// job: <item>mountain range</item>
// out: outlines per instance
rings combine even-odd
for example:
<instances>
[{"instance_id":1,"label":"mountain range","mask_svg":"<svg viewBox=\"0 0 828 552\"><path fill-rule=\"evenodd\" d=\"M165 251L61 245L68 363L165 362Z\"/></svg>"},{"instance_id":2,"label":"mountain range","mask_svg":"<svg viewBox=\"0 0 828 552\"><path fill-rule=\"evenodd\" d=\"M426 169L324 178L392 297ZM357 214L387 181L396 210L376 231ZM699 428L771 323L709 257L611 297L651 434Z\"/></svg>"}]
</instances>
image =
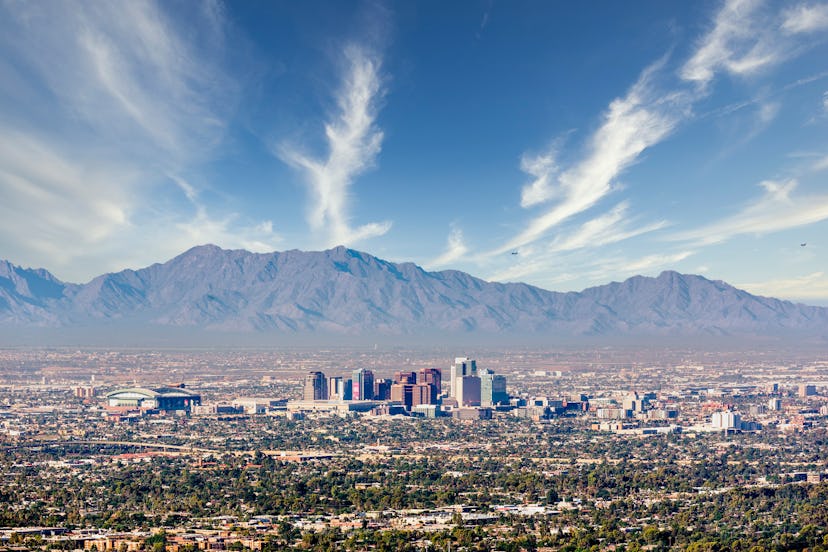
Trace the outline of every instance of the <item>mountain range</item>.
<instances>
[{"instance_id":1,"label":"mountain range","mask_svg":"<svg viewBox=\"0 0 828 552\"><path fill-rule=\"evenodd\" d=\"M206 245L195 247L165 263L98 276L86 284L63 283L45 269L27 269L0 260L0 328L93 328L110 326L136 328L187 328L201 331L250 333L367 335L500 334L519 336L671 336L675 337L808 335L823 338L828 334L828 309L752 295L720 281L667 271L654 278L639 276L577 292L556 293L526 284L489 282L455 270L429 272L412 263L393 263L343 246L320 252L287 251L261 254Z\"/></svg>"}]
</instances>

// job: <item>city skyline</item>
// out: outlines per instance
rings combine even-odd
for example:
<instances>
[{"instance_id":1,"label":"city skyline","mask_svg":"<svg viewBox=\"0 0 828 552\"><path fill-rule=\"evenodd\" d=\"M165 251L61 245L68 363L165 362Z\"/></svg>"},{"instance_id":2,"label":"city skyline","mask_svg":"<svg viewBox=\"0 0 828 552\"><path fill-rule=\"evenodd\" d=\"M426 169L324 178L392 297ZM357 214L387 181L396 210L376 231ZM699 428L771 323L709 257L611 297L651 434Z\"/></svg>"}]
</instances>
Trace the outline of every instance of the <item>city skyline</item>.
<instances>
[{"instance_id":1,"label":"city skyline","mask_svg":"<svg viewBox=\"0 0 828 552\"><path fill-rule=\"evenodd\" d=\"M2 4L0 84L0 129L8 139L0 146L0 257L24 266L47 268L64 281L82 282L101 273L163 262L191 246L206 243L261 252L294 249L317 250L343 244L395 261L414 261L430 270L459 269L489 280L525 282L556 291L578 290L639 274L654 275L667 268L724 280L752 293L828 305L824 236L828 234L828 139L827 3L819 2L776 3L732 0L724 2L567 5L483 1L449 5L434 2L400 3L220 4L104 3Z\"/></svg>"}]
</instances>

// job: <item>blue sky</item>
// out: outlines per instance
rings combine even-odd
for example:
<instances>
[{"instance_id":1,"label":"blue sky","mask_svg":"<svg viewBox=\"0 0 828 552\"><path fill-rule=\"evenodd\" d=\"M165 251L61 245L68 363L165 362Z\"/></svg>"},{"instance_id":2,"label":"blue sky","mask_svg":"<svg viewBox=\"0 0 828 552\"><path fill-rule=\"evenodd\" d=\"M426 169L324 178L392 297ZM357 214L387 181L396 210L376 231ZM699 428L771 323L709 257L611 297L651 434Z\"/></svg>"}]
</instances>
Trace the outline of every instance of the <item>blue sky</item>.
<instances>
[{"instance_id":1,"label":"blue sky","mask_svg":"<svg viewBox=\"0 0 828 552\"><path fill-rule=\"evenodd\" d=\"M755 293L828 305L828 3L739 1L536 2L479 0L459 2L30 2L1 0L0 21L0 257L25 266L46 267L64 280L81 282L103 272L162 262L192 246L207 243L262 252L292 249L317 250L343 244L395 261L413 261L429 269L459 269L490 280L527 282L555 290L573 290L669 269L725 280Z\"/></svg>"}]
</instances>

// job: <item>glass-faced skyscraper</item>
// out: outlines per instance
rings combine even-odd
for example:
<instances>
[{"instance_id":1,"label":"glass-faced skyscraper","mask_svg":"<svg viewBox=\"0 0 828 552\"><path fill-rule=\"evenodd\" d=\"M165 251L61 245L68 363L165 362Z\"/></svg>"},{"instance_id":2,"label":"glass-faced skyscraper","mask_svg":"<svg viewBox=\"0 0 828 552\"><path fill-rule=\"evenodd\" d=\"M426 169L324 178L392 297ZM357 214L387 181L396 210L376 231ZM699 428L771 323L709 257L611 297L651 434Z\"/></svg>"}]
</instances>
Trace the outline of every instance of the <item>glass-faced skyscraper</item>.
<instances>
[{"instance_id":1,"label":"glass-faced skyscraper","mask_svg":"<svg viewBox=\"0 0 828 552\"><path fill-rule=\"evenodd\" d=\"M490 370L485 370L480 376L481 383L480 386L481 392L480 405L486 407L498 404L506 404L510 400L506 388L506 376L496 374Z\"/></svg>"},{"instance_id":2,"label":"glass-faced skyscraper","mask_svg":"<svg viewBox=\"0 0 828 552\"><path fill-rule=\"evenodd\" d=\"M374 384L374 376L371 370L360 368L352 372L352 400L373 400Z\"/></svg>"}]
</instances>

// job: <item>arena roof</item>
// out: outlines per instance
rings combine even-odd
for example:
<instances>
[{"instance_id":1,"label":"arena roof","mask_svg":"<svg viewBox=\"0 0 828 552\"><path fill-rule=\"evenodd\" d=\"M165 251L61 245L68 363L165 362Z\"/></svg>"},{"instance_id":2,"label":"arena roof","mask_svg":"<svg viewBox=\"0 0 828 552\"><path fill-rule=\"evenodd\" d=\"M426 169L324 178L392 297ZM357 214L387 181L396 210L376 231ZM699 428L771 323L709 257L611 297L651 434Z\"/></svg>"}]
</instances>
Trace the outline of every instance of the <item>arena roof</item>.
<instances>
[{"instance_id":1,"label":"arena roof","mask_svg":"<svg viewBox=\"0 0 828 552\"><path fill-rule=\"evenodd\" d=\"M106 394L106 398L133 399L181 398L188 398L197 397L200 395L182 388L175 388L165 387L153 389L145 388L136 387L132 388L118 389Z\"/></svg>"}]
</instances>

